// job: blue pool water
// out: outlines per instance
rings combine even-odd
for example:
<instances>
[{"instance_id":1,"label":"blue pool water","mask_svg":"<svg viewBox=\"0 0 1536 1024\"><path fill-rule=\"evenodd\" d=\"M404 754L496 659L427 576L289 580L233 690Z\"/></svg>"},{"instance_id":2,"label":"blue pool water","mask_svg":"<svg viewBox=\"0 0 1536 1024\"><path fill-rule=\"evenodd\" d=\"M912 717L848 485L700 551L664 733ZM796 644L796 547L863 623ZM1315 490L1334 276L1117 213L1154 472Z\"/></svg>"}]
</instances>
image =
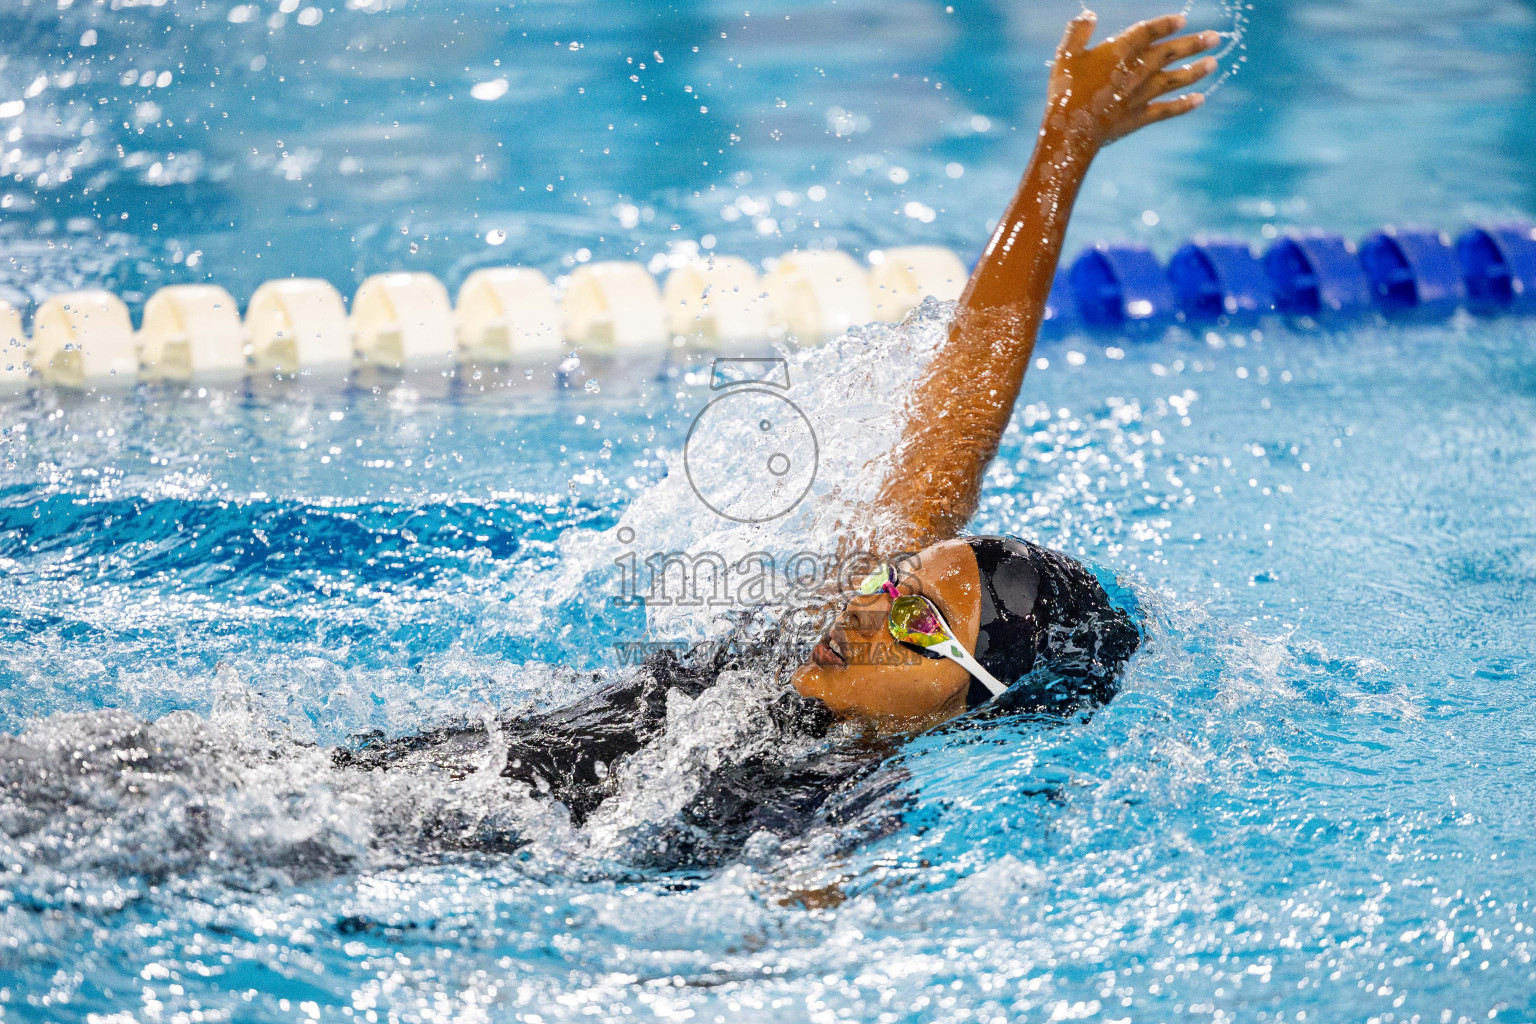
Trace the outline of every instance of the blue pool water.
<instances>
[{"instance_id":1,"label":"blue pool water","mask_svg":"<svg viewBox=\"0 0 1536 1024\"><path fill-rule=\"evenodd\" d=\"M678 472L685 433L711 393L703 357L595 359L555 372L32 394L0 407L0 1020L202 1020L1521 1021L1536 1017L1531 588L1536 579L1536 328L1516 319L1248 333L1043 343L974 526L1058 545L1119 578L1150 634L1118 697L1089 721L1050 727L1020 722L911 740L865 785L875 797L850 826L749 846L720 867L664 872L648 866L690 787L762 742L749 685L676 713L680 741L620 770L621 791L586 829L504 787L333 770L325 749L353 737L563 703L622 671L613 643L647 635L638 611L611 603L623 552L817 548L843 495L867 493L895 426L889 410L942 326L944 309L789 357L793 389L824 449L808 510L756 532L710 516ZM516 261L557 273L583 258L651 258L693 245L760 259L813 241L857 252L919 239L974 253L1025 158L1048 55L1073 4L945 4L890 0L757 7L408 2L13 3L0 10L0 288L18 300L103 282L137 300L163 282L213 279L243 298L265 277L317 273L345 287L380 268L427 269L454 285L474 266ZM1114 147L1092 173L1073 238L1136 237L1164 250L1199 227L1250 237L1310 223L1354 234L1393 218L1437 224L1535 210L1536 10L1528 2L1256 2L1245 38L1246 63L1199 115ZM516 854L443 853L427 836L446 821L524 838ZM658 613L653 640L719 634L716 620ZM1145 4L1103 4L1106 23L1153 13Z\"/></svg>"}]
</instances>

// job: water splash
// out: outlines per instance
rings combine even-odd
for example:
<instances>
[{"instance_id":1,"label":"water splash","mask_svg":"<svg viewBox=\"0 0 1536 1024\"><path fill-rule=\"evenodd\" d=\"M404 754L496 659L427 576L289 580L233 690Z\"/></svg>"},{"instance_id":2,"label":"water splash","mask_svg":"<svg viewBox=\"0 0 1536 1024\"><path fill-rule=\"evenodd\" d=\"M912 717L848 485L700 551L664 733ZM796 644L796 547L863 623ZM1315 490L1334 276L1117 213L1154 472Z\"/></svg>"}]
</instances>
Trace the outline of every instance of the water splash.
<instances>
[{"instance_id":1,"label":"water splash","mask_svg":"<svg viewBox=\"0 0 1536 1024\"><path fill-rule=\"evenodd\" d=\"M1221 44L1211 53L1218 61L1217 73L1203 81L1199 87L1208 98L1231 78L1238 74L1249 58L1244 41L1253 5L1245 0L1187 0L1180 12L1188 19L1190 30L1195 31L1208 29L1217 31L1221 37Z\"/></svg>"},{"instance_id":2,"label":"water splash","mask_svg":"<svg viewBox=\"0 0 1536 1024\"><path fill-rule=\"evenodd\" d=\"M678 553L695 566L703 559L727 572L747 572L762 552L779 575L793 570L797 556L821 566L848 548L848 537L873 527L872 504L889 468L887 460L904 422L901 410L920 376L919 371L946 334L954 304L929 301L899 325L870 324L817 348L781 352L789 367L791 385L784 396L802 412L818 440L819 464L808 494L786 514L763 522L744 523L725 517L701 499L690 483L681 446L660 453L667 470L665 477L637 496L608 530L570 530L562 540L562 568L557 577L529 580L546 615L564 622L578 604L586 615L601 616L603 606L623 593L627 568L645 573L647 558ZM695 604L672 600L646 602L648 637L694 642L726 632L743 611L780 615L785 606L758 603L726 583L723 599ZM763 453L726 433L694 440L686 456L715 464L718 476L739 479L743 487L771 494L778 482L763 472ZM709 403L708 374L702 372L685 399L700 411ZM704 594L721 582L714 569L705 568ZM674 579L674 596L682 591L682 579Z\"/></svg>"},{"instance_id":3,"label":"water splash","mask_svg":"<svg viewBox=\"0 0 1536 1024\"><path fill-rule=\"evenodd\" d=\"M140 884L231 885L241 888L286 887L309 880L386 867L453 849L505 846L532 832L557 832L564 817L558 807L498 778L506 747L488 714L476 771L459 780L440 772L367 773L333 768L329 751L276 726L244 683L225 671L212 713L207 718L182 710L148 723L116 710L56 715L0 742L0 854L16 876L12 884L35 902L72 901L76 889L106 894L126 879Z\"/></svg>"}]
</instances>

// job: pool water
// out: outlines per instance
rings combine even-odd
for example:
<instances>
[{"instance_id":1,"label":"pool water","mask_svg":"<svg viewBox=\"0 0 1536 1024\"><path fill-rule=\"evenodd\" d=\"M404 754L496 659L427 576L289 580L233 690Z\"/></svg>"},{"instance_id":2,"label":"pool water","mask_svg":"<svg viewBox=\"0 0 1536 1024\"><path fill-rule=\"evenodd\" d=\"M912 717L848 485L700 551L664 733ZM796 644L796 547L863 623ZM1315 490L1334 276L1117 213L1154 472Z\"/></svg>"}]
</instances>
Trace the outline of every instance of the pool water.
<instances>
[{"instance_id":1,"label":"pool water","mask_svg":"<svg viewBox=\"0 0 1536 1024\"><path fill-rule=\"evenodd\" d=\"M1017 720L911 739L863 785L871 798L852 823L749 844L721 864L662 871L655 855L691 786L760 745L762 680L734 680L720 700L675 706L676 740L622 767L620 792L585 829L509 786L334 770L326 749L374 729L389 735L568 701L624 671L616 643L718 636L716 616L614 603L625 552L825 550L838 514L875 486L901 397L943 328L946 308L931 304L910 321L785 356L793 398L821 444L812 496L791 515L758 527L720 520L691 495L681 468L688 429L712 395L707 354L636 355L493 373L32 393L0 407L0 850L0 1020L232 1020L1519 1021L1536 1017L1532 732L1536 327L1518 319L1356 325L1331 333L1260 328L1042 343L973 529L1019 533L1085 558L1135 604L1149 635L1117 698L1091 718L1053 725ZM244 298L265 277L317 273L342 287L379 268L427 269L454 285L473 267L514 261L557 273L584 259L653 259L694 246L761 259L815 241L859 253L915 239L975 253L1025 157L1049 51L1076 6L847 1L815 8L397 2L168 3L10 4L0 11L4 282L13 298L104 282L138 301L162 282L214 279ZM1199 115L1114 147L1092 173L1073 238L1134 237L1164 251L1202 227L1254 239L1299 223L1356 233L1393 218L1437 224L1531 211L1536 11L1522 3L1319 3L1255 3L1241 67ZM433 841L445 827L520 838L517 852L464 852ZM1153 12L1119 2L1099 8L1106 24ZM700 453L730 469L742 454L718 442Z\"/></svg>"}]
</instances>

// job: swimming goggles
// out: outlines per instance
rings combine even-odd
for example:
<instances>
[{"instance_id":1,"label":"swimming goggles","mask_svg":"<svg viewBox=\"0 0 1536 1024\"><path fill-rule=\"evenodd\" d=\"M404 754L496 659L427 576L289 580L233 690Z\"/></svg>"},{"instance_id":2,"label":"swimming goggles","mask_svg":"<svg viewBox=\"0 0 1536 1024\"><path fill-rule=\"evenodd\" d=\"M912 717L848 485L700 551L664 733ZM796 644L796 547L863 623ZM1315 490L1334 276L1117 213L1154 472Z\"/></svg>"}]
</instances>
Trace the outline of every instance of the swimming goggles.
<instances>
[{"instance_id":1,"label":"swimming goggles","mask_svg":"<svg viewBox=\"0 0 1536 1024\"><path fill-rule=\"evenodd\" d=\"M893 598L886 627L897 642L914 649L925 657L946 659L956 662L996 697L1001 695L1007 688L988 672L954 636L953 632L935 605L923 596L901 594L896 584L896 573L892 566L882 563L858 587L858 595L867 596L883 593Z\"/></svg>"}]
</instances>

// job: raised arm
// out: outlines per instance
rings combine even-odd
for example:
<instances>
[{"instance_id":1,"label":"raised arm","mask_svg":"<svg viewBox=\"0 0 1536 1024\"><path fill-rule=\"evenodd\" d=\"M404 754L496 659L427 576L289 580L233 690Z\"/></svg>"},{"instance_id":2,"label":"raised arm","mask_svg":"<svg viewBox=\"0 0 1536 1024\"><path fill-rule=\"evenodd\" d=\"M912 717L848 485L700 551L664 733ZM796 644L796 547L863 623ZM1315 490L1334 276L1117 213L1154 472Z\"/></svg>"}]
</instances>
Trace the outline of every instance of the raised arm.
<instances>
[{"instance_id":1,"label":"raised arm","mask_svg":"<svg viewBox=\"0 0 1536 1024\"><path fill-rule=\"evenodd\" d=\"M1069 24L1051 70L1048 104L1034 153L1021 183L967 284L945 343L937 350L915 392L911 414L879 504L910 526L910 533L883 536L882 549L912 551L955 536L976 511L984 469L995 455L1019 393L1052 282L1072 207L1091 162L1101 147L1144 126L1188 112L1204 102L1199 93L1159 102L1159 98L1188 86L1215 69L1212 57L1169 71L1169 66L1214 46L1220 39L1213 31L1169 39L1186 24L1182 15L1171 15L1142 22L1094 47L1088 46L1097 18L1087 11Z\"/></svg>"}]
</instances>

